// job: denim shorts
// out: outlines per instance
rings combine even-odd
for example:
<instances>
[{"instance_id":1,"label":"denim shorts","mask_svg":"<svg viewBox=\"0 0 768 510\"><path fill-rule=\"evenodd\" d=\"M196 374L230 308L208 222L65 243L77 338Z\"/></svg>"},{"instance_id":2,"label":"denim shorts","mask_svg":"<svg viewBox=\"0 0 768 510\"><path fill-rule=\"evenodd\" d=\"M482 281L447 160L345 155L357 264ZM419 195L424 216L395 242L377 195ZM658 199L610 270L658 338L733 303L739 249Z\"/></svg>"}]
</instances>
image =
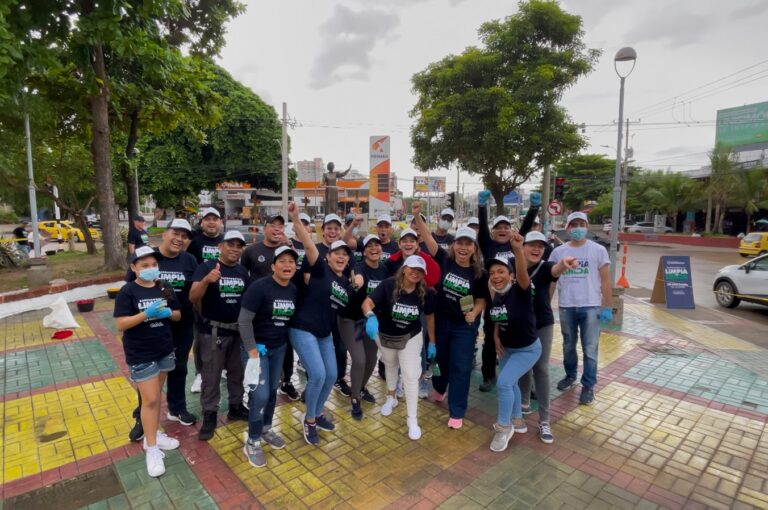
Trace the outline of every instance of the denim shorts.
<instances>
[{"instance_id":1,"label":"denim shorts","mask_svg":"<svg viewBox=\"0 0 768 510\"><path fill-rule=\"evenodd\" d=\"M158 376L160 372L171 372L175 367L175 353L172 351L169 355L157 361L129 365L130 373L130 379L136 383L143 382Z\"/></svg>"}]
</instances>

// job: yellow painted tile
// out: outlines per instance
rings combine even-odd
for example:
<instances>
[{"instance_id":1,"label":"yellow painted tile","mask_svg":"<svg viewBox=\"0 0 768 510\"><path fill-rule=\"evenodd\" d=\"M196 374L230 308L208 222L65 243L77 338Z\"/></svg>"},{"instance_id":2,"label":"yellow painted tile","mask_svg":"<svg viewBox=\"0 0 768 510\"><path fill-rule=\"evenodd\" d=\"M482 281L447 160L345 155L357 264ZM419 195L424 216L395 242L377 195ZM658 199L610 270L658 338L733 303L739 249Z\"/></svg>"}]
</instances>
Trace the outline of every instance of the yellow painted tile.
<instances>
[{"instance_id":1,"label":"yellow painted tile","mask_svg":"<svg viewBox=\"0 0 768 510\"><path fill-rule=\"evenodd\" d=\"M0 346L0 350L7 350L24 348L61 343L60 340L52 339L51 336L54 330L43 328L41 320L31 321L17 322L5 328L5 336L4 341ZM80 314L75 313L74 316L80 327L71 329L74 334L67 341L93 338L95 336L91 328Z\"/></svg>"},{"instance_id":2,"label":"yellow painted tile","mask_svg":"<svg viewBox=\"0 0 768 510\"><path fill-rule=\"evenodd\" d=\"M599 344L598 367L603 368L609 365L639 345L641 342L635 339L608 332L601 332ZM557 360L562 360L563 346L563 340L559 328L555 327L556 334L553 335L553 344L551 357ZM576 351L581 351L580 346Z\"/></svg>"}]
</instances>

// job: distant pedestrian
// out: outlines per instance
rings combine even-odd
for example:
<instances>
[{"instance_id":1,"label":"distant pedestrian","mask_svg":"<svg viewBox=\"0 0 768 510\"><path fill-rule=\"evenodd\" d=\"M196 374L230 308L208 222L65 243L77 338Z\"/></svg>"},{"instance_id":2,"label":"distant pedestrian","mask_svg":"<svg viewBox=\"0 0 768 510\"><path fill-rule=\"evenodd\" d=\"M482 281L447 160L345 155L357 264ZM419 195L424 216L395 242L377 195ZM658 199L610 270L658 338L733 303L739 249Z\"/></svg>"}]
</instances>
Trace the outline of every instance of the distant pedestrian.
<instances>
[{"instance_id":1,"label":"distant pedestrian","mask_svg":"<svg viewBox=\"0 0 768 510\"><path fill-rule=\"evenodd\" d=\"M22 221L18 227L13 230L14 241L21 252L28 256L30 252L30 246L28 242L28 232L26 229L29 223L26 221Z\"/></svg>"},{"instance_id":2,"label":"distant pedestrian","mask_svg":"<svg viewBox=\"0 0 768 510\"><path fill-rule=\"evenodd\" d=\"M133 254L138 247L148 245L149 243L149 235L145 228L145 217L138 215L132 219L132 224L129 229L127 238L129 254Z\"/></svg>"}]
</instances>

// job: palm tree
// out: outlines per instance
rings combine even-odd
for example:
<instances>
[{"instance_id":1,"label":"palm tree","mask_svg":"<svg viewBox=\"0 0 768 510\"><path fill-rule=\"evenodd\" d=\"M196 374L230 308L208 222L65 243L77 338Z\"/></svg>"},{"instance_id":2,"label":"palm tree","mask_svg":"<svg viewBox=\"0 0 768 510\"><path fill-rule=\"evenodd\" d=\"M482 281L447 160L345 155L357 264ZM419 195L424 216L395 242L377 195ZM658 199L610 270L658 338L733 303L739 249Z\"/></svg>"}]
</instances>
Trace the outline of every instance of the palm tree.
<instances>
[{"instance_id":1,"label":"palm tree","mask_svg":"<svg viewBox=\"0 0 768 510\"><path fill-rule=\"evenodd\" d=\"M710 204L714 204L715 210L713 229L716 233L722 233L722 224L727 203L733 192L736 182L734 176L737 160L731 148L722 144L718 143L709 155L711 166L711 174L708 186L708 203L706 232L710 232L710 212L711 208Z\"/></svg>"},{"instance_id":2,"label":"palm tree","mask_svg":"<svg viewBox=\"0 0 768 510\"><path fill-rule=\"evenodd\" d=\"M736 203L744 209L747 217L747 233L750 231L752 215L760 210L760 208L768 208L768 180L765 168L744 173L739 175L733 190L733 198Z\"/></svg>"},{"instance_id":3,"label":"palm tree","mask_svg":"<svg viewBox=\"0 0 768 510\"><path fill-rule=\"evenodd\" d=\"M672 228L675 233L677 230L677 216L679 211L687 211L693 201L690 190L692 185L689 179L678 173L669 172L662 175L654 187L647 189L644 194L645 197L653 208L663 212L672 219Z\"/></svg>"}]
</instances>

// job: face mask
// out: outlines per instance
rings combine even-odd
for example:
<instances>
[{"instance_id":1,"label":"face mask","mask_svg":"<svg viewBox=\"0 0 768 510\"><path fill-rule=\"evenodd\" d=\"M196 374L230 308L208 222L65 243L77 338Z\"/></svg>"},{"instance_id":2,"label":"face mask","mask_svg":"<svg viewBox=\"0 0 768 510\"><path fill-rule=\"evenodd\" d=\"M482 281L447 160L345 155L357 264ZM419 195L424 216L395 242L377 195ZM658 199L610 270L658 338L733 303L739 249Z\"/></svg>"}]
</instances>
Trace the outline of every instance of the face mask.
<instances>
[{"instance_id":1,"label":"face mask","mask_svg":"<svg viewBox=\"0 0 768 510\"><path fill-rule=\"evenodd\" d=\"M502 289L498 290L494 289L498 294L504 294L508 293L512 286L513 285L512 282L510 282Z\"/></svg>"},{"instance_id":2,"label":"face mask","mask_svg":"<svg viewBox=\"0 0 768 510\"><path fill-rule=\"evenodd\" d=\"M149 282L156 280L160 274L160 270L157 268L148 268L140 271L139 278L144 281Z\"/></svg>"},{"instance_id":3,"label":"face mask","mask_svg":"<svg viewBox=\"0 0 768 510\"><path fill-rule=\"evenodd\" d=\"M576 241L580 241L586 238L587 232L587 227L575 227L570 230L570 239Z\"/></svg>"},{"instance_id":4,"label":"face mask","mask_svg":"<svg viewBox=\"0 0 768 510\"><path fill-rule=\"evenodd\" d=\"M440 220L439 223L439 227L443 230L448 230L452 226L452 222L444 220Z\"/></svg>"}]
</instances>

